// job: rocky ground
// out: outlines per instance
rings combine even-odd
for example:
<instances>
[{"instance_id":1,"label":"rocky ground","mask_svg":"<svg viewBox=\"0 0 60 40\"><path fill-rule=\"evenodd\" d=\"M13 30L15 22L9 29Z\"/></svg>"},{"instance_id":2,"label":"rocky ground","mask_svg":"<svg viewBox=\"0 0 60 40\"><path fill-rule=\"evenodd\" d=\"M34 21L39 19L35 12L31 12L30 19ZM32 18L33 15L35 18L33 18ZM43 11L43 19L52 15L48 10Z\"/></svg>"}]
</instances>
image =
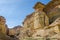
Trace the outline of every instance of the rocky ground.
<instances>
[{"instance_id":1,"label":"rocky ground","mask_svg":"<svg viewBox=\"0 0 60 40\"><path fill-rule=\"evenodd\" d=\"M0 40L19 40L15 38L15 39L9 36L4 34L5 33L0 32Z\"/></svg>"}]
</instances>

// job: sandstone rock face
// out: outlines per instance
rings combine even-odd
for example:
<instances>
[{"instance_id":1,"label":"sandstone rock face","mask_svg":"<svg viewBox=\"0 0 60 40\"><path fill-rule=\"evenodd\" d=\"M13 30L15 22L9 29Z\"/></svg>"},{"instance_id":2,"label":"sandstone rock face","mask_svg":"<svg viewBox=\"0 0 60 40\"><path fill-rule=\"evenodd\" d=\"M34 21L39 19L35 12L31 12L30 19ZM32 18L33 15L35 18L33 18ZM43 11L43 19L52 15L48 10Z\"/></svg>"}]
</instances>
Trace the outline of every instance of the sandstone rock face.
<instances>
[{"instance_id":1,"label":"sandstone rock face","mask_svg":"<svg viewBox=\"0 0 60 40\"><path fill-rule=\"evenodd\" d=\"M23 29L23 27L19 25L17 26L13 27L15 28L9 29L9 36L18 38L19 39L20 39L24 36L22 31Z\"/></svg>"},{"instance_id":2,"label":"sandstone rock face","mask_svg":"<svg viewBox=\"0 0 60 40\"><path fill-rule=\"evenodd\" d=\"M6 23L6 19L2 16L0 16L0 40L17 40L13 38L9 36L8 37L9 31L8 27Z\"/></svg>"},{"instance_id":3,"label":"sandstone rock face","mask_svg":"<svg viewBox=\"0 0 60 40\"><path fill-rule=\"evenodd\" d=\"M30 33L34 33L32 35L32 37L51 37L59 33L60 33L60 0L54 0L56 1L53 0L46 5L46 6L38 2L34 7L35 11L36 12L34 12L26 17L26 18L23 23L23 24L25 31L26 33L27 31L27 35L30 35Z\"/></svg>"},{"instance_id":4,"label":"sandstone rock face","mask_svg":"<svg viewBox=\"0 0 60 40\"><path fill-rule=\"evenodd\" d=\"M27 16L26 17L23 23L23 27L19 25L20 26L15 26L14 28L10 29L9 30L6 24L6 19L2 16L0 16L0 40L23 40L25 38L30 37L35 38L39 37L48 38L48 37L53 38L58 38L60 40L60 33L59 35L60 31L60 0L54 0L56 1L53 0L46 5L42 4L43 3L37 2L37 3L34 7L35 11L31 14ZM8 36L7 37L7 35L8 35Z\"/></svg>"},{"instance_id":5,"label":"sandstone rock face","mask_svg":"<svg viewBox=\"0 0 60 40\"><path fill-rule=\"evenodd\" d=\"M21 26L15 26L14 28L10 29L9 30L9 35L16 35L17 34L21 32L19 31L21 31L23 27Z\"/></svg>"},{"instance_id":6,"label":"sandstone rock face","mask_svg":"<svg viewBox=\"0 0 60 40\"><path fill-rule=\"evenodd\" d=\"M46 30L37 30L36 33L34 33L32 37L36 37L34 38L39 37L46 37L44 36L48 35ZM42 32L42 33L41 34L41 32Z\"/></svg>"},{"instance_id":7,"label":"sandstone rock face","mask_svg":"<svg viewBox=\"0 0 60 40\"><path fill-rule=\"evenodd\" d=\"M49 24L49 19L47 15L46 15L44 11L38 11L40 12L35 12L34 17L34 27L35 29L40 28L44 28L44 26L48 26Z\"/></svg>"},{"instance_id":8,"label":"sandstone rock face","mask_svg":"<svg viewBox=\"0 0 60 40\"><path fill-rule=\"evenodd\" d=\"M0 31L4 33L5 35L7 32L7 30L8 28L5 23L6 23L6 19L2 16L0 16Z\"/></svg>"},{"instance_id":9,"label":"sandstone rock face","mask_svg":"<svg viewBox=\"0 0 60 40\"><path fill-rule=\"evenodd\" d=\"M48 26L54 26L58 24L60 24L60 17L58 17L53 23Z\"/></svg>"},{"instance_id":10,"label":"sandstone rock face","mask_svg":"<svg viewBox=\"0 0 60 40\"><path fill-rule=\"evenodd\" d=\"M18 39L10 37L11 36L8 36L5 34L1 32L0 33L0 40L18 40Z\"/></svg>"}]
</instances>

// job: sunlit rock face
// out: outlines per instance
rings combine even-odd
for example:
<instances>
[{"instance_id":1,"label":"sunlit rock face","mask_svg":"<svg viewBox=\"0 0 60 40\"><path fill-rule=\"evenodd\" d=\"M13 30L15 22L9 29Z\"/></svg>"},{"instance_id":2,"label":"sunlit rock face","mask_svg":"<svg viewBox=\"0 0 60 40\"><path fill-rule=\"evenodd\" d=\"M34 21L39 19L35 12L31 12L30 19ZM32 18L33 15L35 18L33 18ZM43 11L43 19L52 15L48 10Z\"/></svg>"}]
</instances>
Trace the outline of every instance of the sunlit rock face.
<instances>
[{"instance_id":1,"label":"sunlit rock face","mask_svg":"<svg viewBox=\"0 0 60 40\"><path fill-rule=\"evenodd\" d=\"M15 39L9 36L8 37L9 31L9 29L6 23L6 19L2 16L0 16L0 40L16 40L16 37Z\"/></svg>"},{"instance_id":2,"label":"sunlit rock face","mask_svg":"<svg viewBox=\"0 0 60 40\"><path fill-rule=\"evenodd\" d=\"M23 22L24 29L26 33L26 34L28 37L32 37L33 34L34 36L35 30L42 29L46 26L50 25L49 24L49 19L45 12L43 10L45 6L46 5L44 5L39 2L37 2L37 3L34 7L35 11L29 15L28 14Z\"/></svg>"},{"instance_id":3,"label":"sunlit rock face","mask_svg":"<svg viewBox=\"0 0 60 40\"><path fill-rule=\"evenodd\" d=\"M46 5L45 5L41 3L37 2L35 6L33 8L36 10L34 12L26 17L23 23L23 24L25 31L25 32L29 33L27 34L33 33L32 36L33 37L48 37L46 36L51 37L59 33L60 33L60 0L53 0L51 1Z\"/></svg>"},{"instance_id":4,"label":"sunlit rock face","mask_svg":"<svg viewBox=\"0 0 60 40\"><path fill-rule=\"evenodd\" d=\"M22 29L23 31L23 27L19 25L17 26L16 26L13 28L9 29L9 34L8 35L12 37L16 37L16 38L20 39L23 34Z\"/></svg>"},{"instance_id":5,"label":"sunlit rock face","mask_svg":"<svg viewBox=\"0 0 60 40\"><path fill-rule=\"evenodd\" d=\"M9 29L9 35L15 35L21 31L23 27L21 26L16 26L13 28Z\"/></svg>"},{"instance_id":6,"label":"sunlit rock face","mask_svg":"<svg viewBox=\"0 0 60 40\"><path fill-rule=\"evenodd\" d=\"M8 28L5 23L6 23L6 19L2 16L0 16L0 31L4 33L5 35L7 32L7 30Z\"/></svg>"},{"instance_id":7,"label":"sunlit rock face","mask_svg":"<svg viewBox=\"0 0 60 40\"><path fill-rule=\"evenodd\" d=\"M33 7L36 10L34 12L26 16L25 20L23 21L23 27L19 25L19 26L16 26L14 28L8 29L7 25L6 25L6 19L3 16L0 16L0 32L4 34L8 34L6 36L8 35L9 36L9 38L11 37L11 38L14 38L11 40L18 39L21 40L28 37L33 37L33 38L36 38L36 37L43 37L43 38L48 38L48 37L56 37L55 35L57 35L57 37L60 35L59 33L60 33L60 0L56 0L55 1L53 0L46 5L45 5L39 2L36 3L36 5ZM58 34L58 35L57 34Z\"/></svg>"},{"instance_id":8,"label":"sunlit rock face","mask_svg":"<svg viewBox=\"0 0 60 40\"><path fill-rule=\"evenodd\" d=\"M5 24L6 23L6 19L2 16L0 16L0 24Z\"/></svg>"}]
</instances>

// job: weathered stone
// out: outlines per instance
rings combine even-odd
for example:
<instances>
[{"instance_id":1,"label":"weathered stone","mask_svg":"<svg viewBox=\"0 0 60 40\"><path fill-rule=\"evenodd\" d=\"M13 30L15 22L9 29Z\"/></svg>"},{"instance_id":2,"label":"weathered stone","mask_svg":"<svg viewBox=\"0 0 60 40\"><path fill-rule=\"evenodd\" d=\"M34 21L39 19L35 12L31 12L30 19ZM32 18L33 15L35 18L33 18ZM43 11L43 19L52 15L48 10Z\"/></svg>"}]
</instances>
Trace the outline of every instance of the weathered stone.
<instances>
[{"instance_id":1,"label":"weathered stone","mask_svg":"<svg viewBox=\"0 0 60 40\"><path fill-rule=\"evenodd\" d=\"M31 34L32 35L32 37L36 37L39 36L39 37L46 37L47 38L47 37L50 37L56 35L56 34L60 33L60 27L59 26L60 25L60 18L59 17L60 17L60 0L56 0L55 1L53 0L46 5L44 5L39 2L37 2L37 4L34 6L35 12L32 13L32 14L28 15L25 19L23 23L23 26L24 26L24 32L27 32L28 35L27 36ZM32 34L31 33L32 33Z\"/></svg>"},{"instance_id":2,"label":"weathered stone","mask_svg":"<svg viewBox=\"0 0 60 40\"><path fill-rule=\"evenodd\" d=\"M33 8L37 11L37 10L40 11L44 9L45 5L40 2L37 2Z\"/></svg>"},{"instance_id":3,"label":"weathered stone","mask_svg":"<svg viewBox=\"0 0 60 40\"><path fill-rule=\"evenodd\" d=\"M16 39L16 40L23 40L24 38L30 38L31 36L32 38L39 38L39 37L46 38L46 40L52 40L50 38L57 38L58 40L60 40L59 38L60 38L60 36L59 36L60 34L59 33L60 33L60 0L53 0L49 2L47 5L45 5L39 2L36 3L36 5L34 6L35 12L32 13L30 14L28 16L26 16L25 20L23 21L23 27L22 26L17 26L11 29L8 29L7 25L5 24L6 23L6 19L3 16L0 16L0 31L1 33L0 33L0 37L1 37L0 40L15 40ZM8 34L9 36L7 36ZM43 39L40 39L43 40ZM49 37L51 37L49 38ZM3 38L1 39L1 38ZM57 34L58 34L58 35ZM58 38L59 37L59 38ZM29 40L29 39L28 40ZM32 39L31 39L32 40Z\"/></svg>"},{"instance_id":4,"label":"weathered stone","mask_svg":"<svg viewBox=\"0 0 60 40\"><path fill-rule=\"evenodd\" d=\"M13 38L8 36L5 34L1 32L0 33L0 40L17 40Z\"/></svg>"},{"instance_id":5,"label":"weathered stone","mask_svg":"<svg viewBox=\"0 0 60 40\"><path fill-rule=\"evenodd\" d=\"M7 29L5 22L6 24L6 19L2 16L0 16L0 31L4 33L5 34L7 34L7 31L8 27Z\"/></svg>"}]
</instances>

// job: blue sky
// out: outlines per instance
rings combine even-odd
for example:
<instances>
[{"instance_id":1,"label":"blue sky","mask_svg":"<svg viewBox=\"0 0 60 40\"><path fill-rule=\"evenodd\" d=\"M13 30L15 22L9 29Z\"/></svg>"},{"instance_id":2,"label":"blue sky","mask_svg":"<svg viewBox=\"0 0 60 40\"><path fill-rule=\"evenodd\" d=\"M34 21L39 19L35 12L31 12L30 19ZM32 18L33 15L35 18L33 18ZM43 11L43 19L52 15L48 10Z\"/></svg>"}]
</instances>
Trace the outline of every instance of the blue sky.
<instances>
[{"instance_id":1,"label":"blue sky","mask_svg":"<svg viewBox=\"0 0 60 40\"><path fill-rule=\"evenodd\" d=\"M46 4L51 0L0 0L0 16L4 16L6 19L6 24L7 24L9 28L13 28L13 27L18 25L22 25L22 23L26 16L31 13L34 12L33 6L37 3L35 2L41 2L45 4Z\"/></svg>"}]
</instances>

